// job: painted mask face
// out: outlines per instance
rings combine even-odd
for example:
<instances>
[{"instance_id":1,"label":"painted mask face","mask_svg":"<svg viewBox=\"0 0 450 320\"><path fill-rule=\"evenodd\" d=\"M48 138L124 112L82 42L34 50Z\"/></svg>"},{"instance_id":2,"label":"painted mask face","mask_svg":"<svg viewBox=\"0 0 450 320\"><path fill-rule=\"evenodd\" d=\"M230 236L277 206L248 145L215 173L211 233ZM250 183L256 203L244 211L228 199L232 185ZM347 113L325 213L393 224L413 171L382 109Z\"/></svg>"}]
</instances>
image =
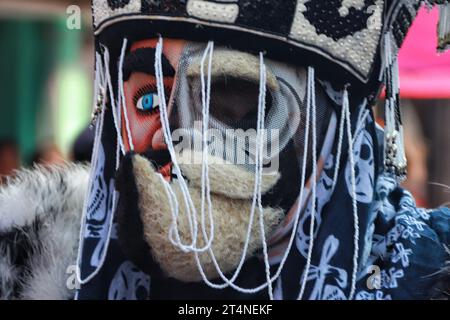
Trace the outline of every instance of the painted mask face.
<instances>
[{"instance_id":1,"label":"painted mask face","mask_svg":"<svg viewBox=\"0 0 450 320\"><path fill-rule=\"evenodd\" d=\"M129 52L125 58L123 69L124 75L124 95L125 103L122 110L127 116L129 120L129 133L127 130L126 118L122 116L122 138L127 152L134 151L138 153L153 152L156 154L167 155L166 151L167 147L165 143L160 117L160 103L157 90L155 71L154 68L156 40L145 40L134 43L131 47ZM171 40L166 43L163 54L164 89L166 97L170 97L174 87L175 77L175 70L186 42L181 40ZM164 164L159 167L159 172L168 177L171 171L170 160L166 164L163 159L159 162ZM168 160L167 156L163 157Z\"/></svg>"},{"instance_id":2,"label":"painted mask face","mask_svg":"<svg viewBox=\"0 0 450 320\"><path fill-rule=\"evenodd\" d=\"M213 48L208 44L166 39L160 57L157 48L158 40L150 39L132 44L123 60L123 79L124 103L122 107L122 137L127 154L123 160L118 176L117 187L120 193L119 212L119 235L128 256L141 268L150 272L156 266L167 276L186 282L202 280L199 264L208 279L218 278L217 264L226 273L238 266L242 256L247 260L262 248L260 229L255 204L258 198L255 187L260 189L262 214L267 238L275 231L298 196L300 175L300 160L303 150L305 116L306 70L269 60L265 61L265 76L261 78L261 60L257 56L223 47ZM321 124L328 115L329 109L322 107ZM163 76L158 84L157 72L161 72ZM262 174L258 179L258 160ZM201 250L210 247L215 257L207 250Z\"/></svg>"}]
</instances>

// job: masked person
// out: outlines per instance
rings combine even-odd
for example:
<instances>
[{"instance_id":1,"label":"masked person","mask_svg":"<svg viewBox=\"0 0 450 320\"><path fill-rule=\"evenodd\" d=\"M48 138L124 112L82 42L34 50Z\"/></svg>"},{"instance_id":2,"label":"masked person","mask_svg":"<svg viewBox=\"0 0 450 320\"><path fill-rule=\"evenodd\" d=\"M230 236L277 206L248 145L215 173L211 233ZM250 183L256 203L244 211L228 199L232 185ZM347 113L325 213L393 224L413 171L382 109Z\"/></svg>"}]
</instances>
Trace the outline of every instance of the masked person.
<instances>
[{"instance_id":1,"label":"masked person","mask_svg":"<svg viewBox=\"0 0 450 320\"><path fill-rule=\"evenodd\" d=\"M93 10L96 39L96 136L90 176L82 166L49 171L24 173L0 194L0 217L5 265L20 265L21 273L2 273L2 298L71 298L74 292L65 289L67 266L72 267L76 299L428 299L441 297L449 289L448 256L450 217L449 209L427 210L417 208L409 192L397 185L407 175L398 94L397 52L420 5L420 1L244 1L189 1L93 0ZM39 190L40 185L50 188L45 197L32 196L24 214L13 216L7 209L21 197L16 189ZM384 130L376 126L371 108L384 84L386 88L386 125ZM49 248L43 230L47 227L54 241L64 229L64 240ZM446 24L441 23L442 48L445 44ZM443 20L448 13L448 6L441 3ZM13 237L21 239L20 246L7 240ZM81 191L88 193L82 210ZM75 219L83 211L81 228ZM79 246L75 241L80 227ZM61 187L65 192L53 196ZM53 272L42 273L44 267Z\"/></svg>"}]
</instances>

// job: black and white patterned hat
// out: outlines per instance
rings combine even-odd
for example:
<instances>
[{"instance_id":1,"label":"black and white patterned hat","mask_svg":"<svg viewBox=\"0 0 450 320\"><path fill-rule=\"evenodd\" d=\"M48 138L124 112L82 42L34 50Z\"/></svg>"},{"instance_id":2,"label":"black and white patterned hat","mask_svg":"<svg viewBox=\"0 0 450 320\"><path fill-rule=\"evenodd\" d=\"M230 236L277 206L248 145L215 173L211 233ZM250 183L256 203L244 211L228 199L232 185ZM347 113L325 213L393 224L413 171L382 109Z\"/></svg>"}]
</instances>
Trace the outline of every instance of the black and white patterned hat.
<instances>
[{"instance_id":1,"label":"black and white patterned hat","mask_svg":"<svg viewBox=\"0 0 450 320\"><path fill-rule=\"evenodd\" d=\"M380 68L380 48L384 32L392 32L398 46L400 46L421 2L416 0L234 0L93 0L93 11L95 31L98 41L110 47L114 45L120 35L125 35L132 40L152 37L160 34L164 37L175 37L194 40L215 40L245 50L266 51L272 57L315 66L319 71L332 73L348 79L356 79L366 84Z\"/></svg>"}]
</instances>

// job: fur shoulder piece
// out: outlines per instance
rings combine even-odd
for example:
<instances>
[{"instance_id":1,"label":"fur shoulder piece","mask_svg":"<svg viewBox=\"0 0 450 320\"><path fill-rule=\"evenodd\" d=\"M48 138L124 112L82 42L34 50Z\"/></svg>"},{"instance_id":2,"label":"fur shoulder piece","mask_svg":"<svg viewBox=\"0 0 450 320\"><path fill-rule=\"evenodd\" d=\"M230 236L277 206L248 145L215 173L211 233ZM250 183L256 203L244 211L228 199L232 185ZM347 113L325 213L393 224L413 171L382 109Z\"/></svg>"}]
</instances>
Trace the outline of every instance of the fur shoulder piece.
<instances>
[{"instance_id":1,"label":"fur shoulder piece","mask_svg":"<svg viewBox=\"0 0 450 320\"><path fill-rule=\"evenodd\" d=\"M32 170L25 170L19 171L16 177L8 181L6 185L0 188L0 299L71 299L75 293L66 287L66 271L68 267L75 264L81 217L84 199L88 185L89 170L87 166L81 165L68 164L63 166L49 168L37 167Z\"/></svg>"}]
</instances>

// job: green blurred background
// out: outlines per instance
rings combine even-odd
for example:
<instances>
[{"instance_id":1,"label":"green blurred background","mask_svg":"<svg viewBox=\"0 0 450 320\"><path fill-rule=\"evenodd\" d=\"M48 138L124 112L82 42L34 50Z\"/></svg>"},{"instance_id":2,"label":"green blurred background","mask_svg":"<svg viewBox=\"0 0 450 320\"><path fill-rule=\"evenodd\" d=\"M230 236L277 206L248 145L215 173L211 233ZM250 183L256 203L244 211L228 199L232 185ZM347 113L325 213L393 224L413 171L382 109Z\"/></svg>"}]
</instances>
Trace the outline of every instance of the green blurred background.
<instances>
[{"instance_id":1,"label":"green blurred background","mask_svg":"<svg viewBox=\"0 0 450 320\"><path fill-rule=\"evenodd\" d=\"M29 164L36 149L42 144L55 144L65 157L69 156L71 146L75 138L86 126L89 120L91 110L93 49L92 42L89 1L40 1L0 0L0 95L1 99L0 112L0 139L14 140L19 144L22 163ZM81 28L69 29L67 25L67 7L75 4L81 8Z\"/></svg>"}]
</instances>

